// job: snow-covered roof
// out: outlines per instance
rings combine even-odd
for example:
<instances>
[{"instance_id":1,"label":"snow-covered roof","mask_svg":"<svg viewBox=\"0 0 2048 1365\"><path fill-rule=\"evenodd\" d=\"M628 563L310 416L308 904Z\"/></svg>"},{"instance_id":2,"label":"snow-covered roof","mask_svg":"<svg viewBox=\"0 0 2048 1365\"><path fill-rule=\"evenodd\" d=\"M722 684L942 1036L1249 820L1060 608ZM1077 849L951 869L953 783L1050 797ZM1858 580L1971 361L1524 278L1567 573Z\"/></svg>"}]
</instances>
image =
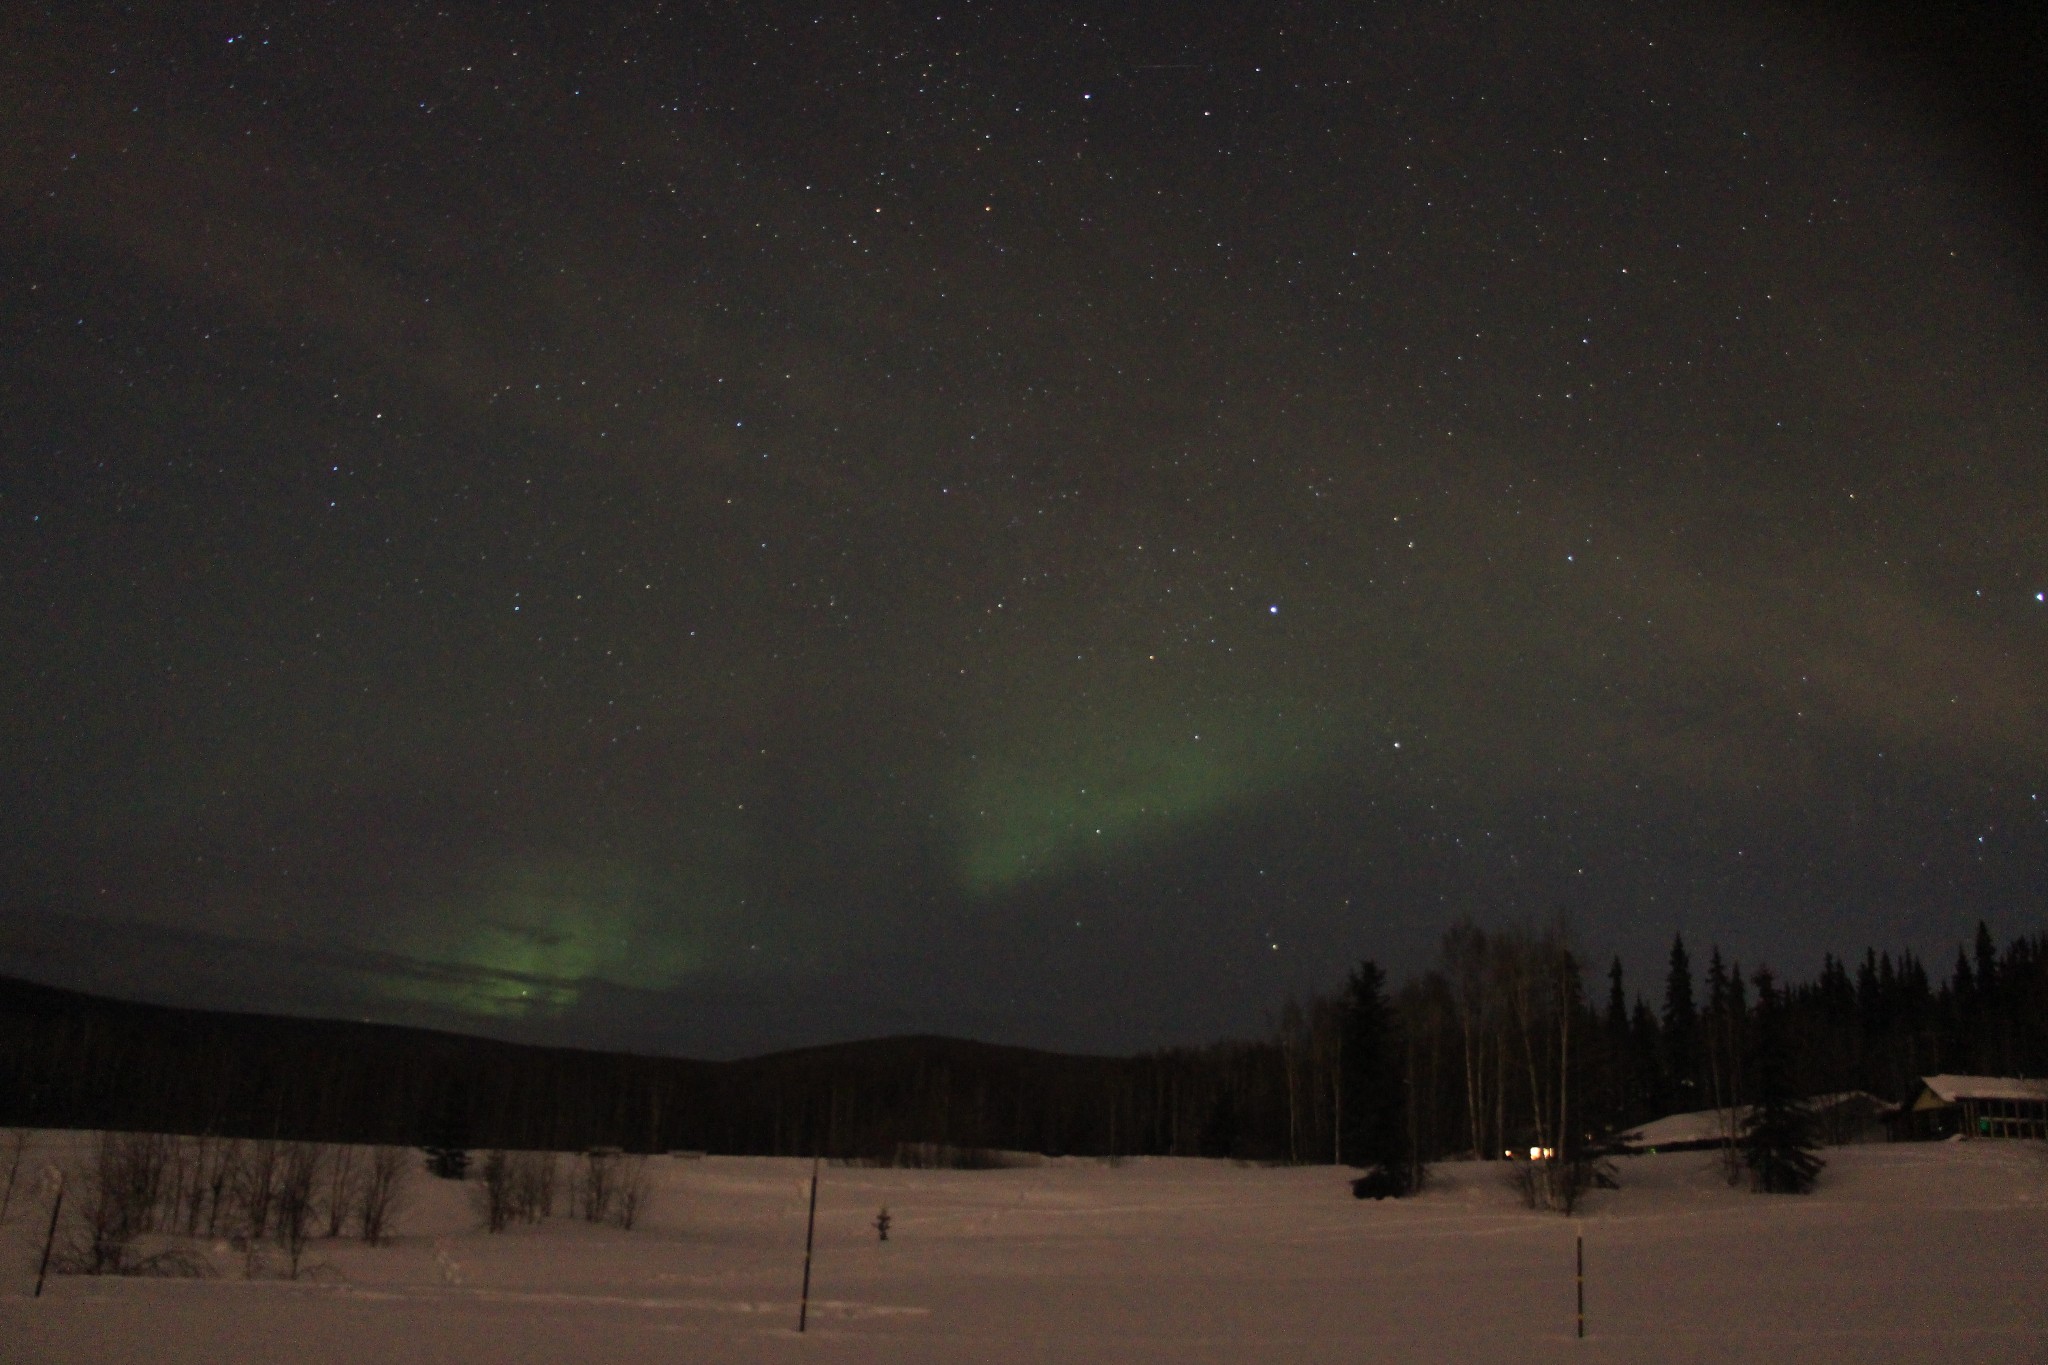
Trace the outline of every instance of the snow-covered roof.
<instances>
[{"instance_id":1,"label":"snow-covered roof","mask_svg":"<svg viewBox=\"0 0 2048 1365\"><path fill-rule=\"evenodd\" d=\"M1616 1140L1630 1147L1657 1148L1724 1140L1731 1132L1739 1134L1750 1112L1748 1105L1732 1109L1713 1109L1669 1115L1618 1134ZM1820 1115L1854 1104L1868 1105L1868 1112L1882 1114L1897 1110L1897 1106L1861 1091L1846 1091L1813 1096L1801 1102L1809 1113Z\"/></svg>"},{"instance_id":2,"label":"snow-covered roof","mask_svg":"<svg viewBox=\"0 0 2048 1365\"><path fill-rule=\"evenodd\" d=\"M1729 1110L1710 1109L1665 1116L1620 1134L1617 1140L1632 1147L1665 1147L1689 1143L1717 1141L1727 1136L1731 1130ZM1748 1109L1744 1108L1733 1112L1733 1131L1738 1132Z\"/></svg>"},{"instance_id":3,"label":"snow-covered roof","mask_svg":"<svg viewBox=\"0 0 2048 1365\"><path fill-rule=\"evenodd\" d=\"M1965 1100L2048 1101L2048 1080L2019 1078L1960 1075L1937 1075L1922 1078L1925 1086L1943 1103L1950 1104Z\"/></svg>"}]
</instances>

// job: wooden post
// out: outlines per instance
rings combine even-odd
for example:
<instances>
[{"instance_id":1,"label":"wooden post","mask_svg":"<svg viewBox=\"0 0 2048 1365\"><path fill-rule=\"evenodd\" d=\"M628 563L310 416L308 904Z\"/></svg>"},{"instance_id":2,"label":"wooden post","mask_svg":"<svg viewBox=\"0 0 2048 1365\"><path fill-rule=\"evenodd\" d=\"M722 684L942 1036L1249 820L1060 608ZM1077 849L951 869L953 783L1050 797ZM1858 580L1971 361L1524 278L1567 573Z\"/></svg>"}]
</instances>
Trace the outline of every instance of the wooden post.
<instances>
[{"instance_id":1,"label":"wooden post","mask_svg":"<svg viewBox=\"0 0 2048 1365\"><path fill-rule=\"evenodd\" d=\"M813 1251L818 1182L819 1160L815 1155L811 1179L806 1240L799 1322L799 1333L804 1334L807 1326L807 1313Z\"/></svg>"},{"instance_id":2,"label":"wooden post","mask_svg":"<svg viewBox=\"0 0 2048 1365\"><path fill-rule=\"evenodd\" d=\"M1335 1050L1335 1063L1333 1071L1333 1166L1342 1166L1342 1065L1343 1023L1340 1015Z\"/></svg>"},{"instance_id":3,"label":"wooden post","mask_svg":"<svg viewBox=\"0 0 2048 1365\"><path fill-rule=\"evenodd\" d=\"M1577 1336L1582 1340L1585 1336L1585 1290L1583 1230L1581 1226L1576 1232L1576 1280L1577 1302Z\"/></svg>"},{"instance_id":4,"label":"wooden post","mask_svg":"<svg viewBox=\"0 0 2048 1365\"><path fill-rule=\"evenodd\" d=\"M64 1183L61 1170L58 1174L57 1186L33 1297L39 1298L43 1291L46 1274L51 1259L55 1233L57 1229L64 1195Z\"/></svg>"}]
</instances>

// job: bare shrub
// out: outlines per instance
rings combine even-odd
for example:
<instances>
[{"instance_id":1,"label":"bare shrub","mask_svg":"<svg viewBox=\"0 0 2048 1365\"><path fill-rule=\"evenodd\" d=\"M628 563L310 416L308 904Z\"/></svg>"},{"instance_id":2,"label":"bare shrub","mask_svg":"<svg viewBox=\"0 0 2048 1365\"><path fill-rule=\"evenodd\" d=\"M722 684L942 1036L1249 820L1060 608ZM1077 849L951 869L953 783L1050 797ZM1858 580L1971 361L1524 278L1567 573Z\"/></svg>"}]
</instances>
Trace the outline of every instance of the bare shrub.
<instances>
[{"instance_id":1,"label":"bare shrub","mask_svg":"<svg viewBox=\"0 0 2048 1365\"><path fill-rule=\"evenodd\" d=\"M512 1160L506 1151L499 1149L488 1152L479 1166L479 1178L471 1190L471 1201L484 1225L492 1233L503 1232L512 1218Z\"/></svg>"},{"instance_id":2,"label":"bare shrub","mask_svg":"<svg viewBox=\"0 0 2048 1365\"><path fill-rule=\"evenodd\" d=\"M0 1161L4 1161L6 1169L4 1192L0 1192L0 1223L4 1223L11 1205L18 1179L28 1151L35 1137L34 1131L27 1129L10 1130Z\"/></svg>"},{"instance_id":3,"label":"bare shrub","mask_svg":"<svg viewBox=\"0 0 2048 1365\"><path fill-rule=\"evenodd\" d=\"M84 1242L76 1259L83 1274L121 1273L129 1262L132 1242L137 1236L154 1230L162 1179L167 1157L167 1140L153 1134L103 1133L97 1138L93 1162L86 1172L79 1205L84 1229Z\"/></svg>"},{"instance_id":4,"label":"bare shrub","mask_svg":"<svg viewBox=\"0 0 2048 1365\"><path fill-rule=\"evenodd\" d=\"M324 1186L325 1214L325 1236L330 1239L340 1238L356 1205L361 1174L358 1150L354 1146L342 1145L333 1148L328 1156Z\"/></svg>"},{"instance_id":5,"label":"bare shrub","mask_svg":"<svg viewBox=\"0 0 2048 1365\"><path fill-rule=\"evenodd\" d=\"M80 1232L59 1262L66 1273L97 1274L167 1273L150 1267L164 1258L139 1256L133 1245L138 1237L157 1230L166 1171L176 1140L157 1134L107 1132L97 1136L92 1160L82 1173L77 1203Z\"/></svg>"},{"instance_id":6,"label":"bare shrub","mask_svg":"<svg viewBox=\"0 0 2048 1365\"><path fill-rule=\"evenodd\" d=\"M651 1180L647 1167L647 1159L643 1156L619 1158L619 1168L615 1174L612 1220L622 1229L631 1230L646 1207L651 1193Z\"/></svg>"},{"instance_id":7,"label":"bare shrub","mask_svg":"<svg viewBox=\"0 0 2048 1365\"><path fill-rule=\"evenodd\" d=\"M273 1140L262 1140L250 1144L234 1172L235 1179L231 1189L234 1206L241 1219L241 1226L233 1231L251 1245L268 1236L279 1171L280 1144Z\"/></svg>"},{"instance_id":8,"label":"bare shrub","mask_svg":"<svg viewBox=\"0 0 2048 1365\"><path fill-rule=\"evenodd\" d=\"M355 1193L355 1217L359 1235L367 1245L380 1246L390 1235L398 1214L402 1208L412 1167L409 1149L381 1145L370 1152Z\"/></svg>"},{"instance_id":9,"label":"bare shrub","mask_svg":"<svg viewBox=\"0 0 2048 1365\"><path fill-rule=\"evenodd\" d=\"M157 1220L165 1230L174 1232L179 1230L187 1187L197 1181L192 1166L198 1156L196 1141L173 1135L165 1138L167 1146L163 1179L159 1190Z\"/></svg>"},{"instance_id":10,"label":"bare shrub","mask_svg":"<svg viewBox=\"0 0 2048 1365\"><path fill-rule=\"evenodd\" d=\"M272 1219L275 1241L285 1257L287 1278L299 1278L304 1253L313 1231L315 1198L326 1150L319 1144L292 1143L283 1145L278 1153L272 1199Z\"/></svg>"},{"instance_id":11,"label":"bare shrub","mask_svg":"<svg viewBox=\"0 0 2048 1365\"><path fill-rule=\"evenodd\" d=\"M1570 1157L1511 1161L1509 1179L1528 1208L1552 1210L1569 1215L1575 1212L1587 1193L1594 1189L1619 1189L1618 1171L1611 1161L1581 1152Z\"/></svg>"},{"instance_id":12,"label":"bare shrub","mask_svg":"<svg viewBox=\"0 0 2048 1365\"><path fill-rule=\"evenodd\" d=\"M187 1232L197 1234L200 1212L203 1206L205 1235L210 1238L219 1234L223 1214L232 1212L236 1191L240 1188L243 1151L241 1141L231 1140L212 1140L204 1146L197 1183L189 1195Z\"/></svg>"},{"instance_id":13,"label":"bare shrub","mask_svg":"<svg viewBox=\"0 0 2048 1365\"><path fill-rule=\"evenodd\" d=\"M479 1168L479 1180L470 1197L481 1223L491 1232L500 1232L513 1223L537 1223L552 1215L558 1178L557 1160L553 1153L492 1151L486 1154ZM609 1191L611 1184L609 1178L600 1183Z\"/></svg>"},{"instance_id":14,"label":"bare shrub","mask_svg":"<svg viewBox=\"0 0 2048 1365\"><path fill-rule=\"evenodd\" d=\"M576 1175L574 1194L575 1211L589 1223L602 1223L611 1218L615 1201L622 1154L615 1148L594 1148L582 1155Z\"/></svg>"},{"instance_id":15,"label":"bare shrub","mask_svg":"<svg viewBox=\"0 0 2048 1365\"><path fill-rule=\"evenodd\" d=\"M553 1215L558 1181L558 1160L553 1152L522 1153L515 1163L513 1174L515 1206L527 1221L537 1222Z\"/></svg>"}]
</instances>

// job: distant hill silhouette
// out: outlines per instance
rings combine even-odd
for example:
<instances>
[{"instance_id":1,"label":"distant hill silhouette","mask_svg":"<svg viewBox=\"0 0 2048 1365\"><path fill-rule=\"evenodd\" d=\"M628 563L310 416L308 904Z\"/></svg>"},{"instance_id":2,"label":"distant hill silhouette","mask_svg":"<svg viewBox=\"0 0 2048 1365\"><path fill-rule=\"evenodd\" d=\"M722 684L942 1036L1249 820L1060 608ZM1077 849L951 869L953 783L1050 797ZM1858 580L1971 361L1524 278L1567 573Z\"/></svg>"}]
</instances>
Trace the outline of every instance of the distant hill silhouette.
<instances>
[{"instance_id":1,"label":"distant hill silhouette","mask_svg":"<svg viewBox=\"0 0 2048 1365\"><path fill-rule=\"evenodd\" d=\"M0 1126L149 1130L243 1137L570 1150L605 1144L640 1151L688 1149L721 1153L889 1158L904 1143L1078 1154L1196 1152L1228 1059L1259 1045L1239 1045L1134 1058L1072 1056L943 1037L901 1037L815 1047L744 1060L719 1062L524 1045L433 1030L358 1022L208 1011L126 1002L0 976ZM1233 1155L1258 1138L1235 1135ZM1233 1068L1256 1077L1271 1067Z\"/></svg>"}]
</instances>

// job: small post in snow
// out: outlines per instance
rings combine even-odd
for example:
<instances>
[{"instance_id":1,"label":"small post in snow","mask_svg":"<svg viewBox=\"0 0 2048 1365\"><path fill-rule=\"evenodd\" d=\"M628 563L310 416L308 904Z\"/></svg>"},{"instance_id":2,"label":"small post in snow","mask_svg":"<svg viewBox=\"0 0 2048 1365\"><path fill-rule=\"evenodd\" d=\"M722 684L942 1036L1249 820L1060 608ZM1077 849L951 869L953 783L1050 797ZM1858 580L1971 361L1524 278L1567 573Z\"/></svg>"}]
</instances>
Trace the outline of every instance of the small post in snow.
<instances>
[{"instance_id":1,"label":"small post in snow","mask_svg":"<svg viewBox=\"0 0 2048 1365\"><path fill-rule=\"evenodd\" d=\"M1577 1337L1583 1340L1586 1334L1585 1323L1585 1276L1583 1226L1579 1225L1576 1229L1576 1281L1577 1303Z\"/></svg>"},{"instance_id":2,"label":"small post in snow","mask_svg":"<svg viewBox=\"0 0 2048 1365\"><path fill-rule=\"evenodd\" d=\"M808 1301L814 1240L819 1164L818 1158L814 1156L813 1170L811 1177L806 1239L798 1333L802 1334L806 1331Z\"/></svg>"},{"instance_id":3,"label":"small post in snow","mask_svg":"<svg viewBox=\"0 0 2048 1365\"><path fill-rule=\"evenodd\" d=\"M64 1182L62 1170L56 1170L56 1189L33 1296L39 1298L43 1290L48 1267L51 1259L55 1233L57 1229L64 1195Z\"/></svg>"}]
</instances>

